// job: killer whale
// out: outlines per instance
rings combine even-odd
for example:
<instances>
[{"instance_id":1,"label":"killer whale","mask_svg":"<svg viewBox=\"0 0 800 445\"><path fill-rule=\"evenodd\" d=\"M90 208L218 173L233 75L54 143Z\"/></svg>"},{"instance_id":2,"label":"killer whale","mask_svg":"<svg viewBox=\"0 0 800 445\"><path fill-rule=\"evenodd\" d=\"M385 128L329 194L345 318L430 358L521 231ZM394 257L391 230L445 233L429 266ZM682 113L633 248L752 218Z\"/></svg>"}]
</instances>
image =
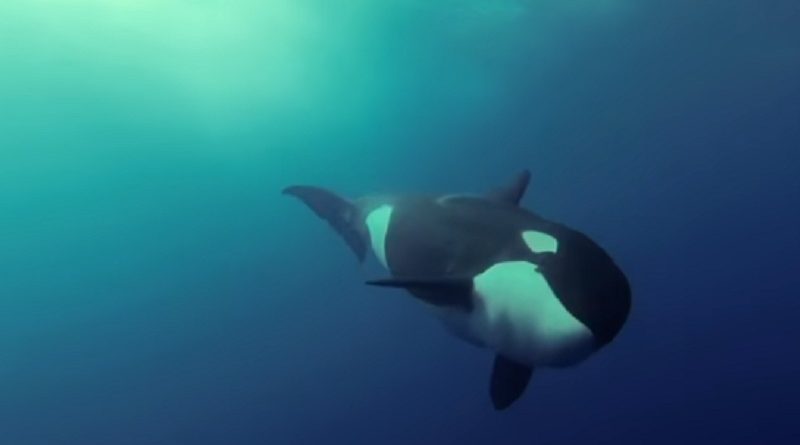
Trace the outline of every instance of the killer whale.
<instances>
[{"instance_id":1,"label":"killer whale","mask_svg":"<svg viewBox=\"0 0 800 445\"><path fill-rule=\"evenodd\" d=\"M519 206L530 181L530 172L526 170L516 175L509 183L479 196L461 195L371 195L351 200L321 187L300 185L286 187L282 193L298 198L339 233L361 262L370 250L389 273L387 277L370 280L365 283L379 287L402 288L429 307L452 333L468 342L494 351L495 357L489 389L493 406L499 410L507 408L523 394L535 367L565 367L577 364L614 339L628 318L631 302L631 290L626 276L604 249L582 233Z\"/></svg>"}]
</instances>

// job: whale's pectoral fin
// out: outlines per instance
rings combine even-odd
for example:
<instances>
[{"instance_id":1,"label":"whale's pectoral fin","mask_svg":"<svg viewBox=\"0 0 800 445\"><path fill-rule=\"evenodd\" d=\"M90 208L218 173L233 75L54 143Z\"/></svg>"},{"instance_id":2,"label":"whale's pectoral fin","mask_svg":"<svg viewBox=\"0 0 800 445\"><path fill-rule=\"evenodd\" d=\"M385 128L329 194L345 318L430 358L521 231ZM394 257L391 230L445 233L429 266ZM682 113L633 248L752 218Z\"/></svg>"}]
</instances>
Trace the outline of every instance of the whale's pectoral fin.
<instances>
[{"instance_id":1,"label":"whale's pectoral fin","mask_svg":"<svg viewBox=\"0 0 800 445\"><path fill-rule=\"evenodd\" d=\"M518 205L526 190L530 181L531 175L530 170L523 170L515 176L511 182L503 186L493 189L486 194L487 199L514 205Z\"/></svg>"},{"instance_id":2,"label":"whale's pectoral fin","mask_svg":"<svg viewBox=\"0 0 800 445\"><path fill-rule=\"evenodd\" d=\"M324 219L340 234L356 255L360 262L364 260L367 250L366 240L364 234L366 230L362 228L363 222L358 219L358 210L353 203L325 189L311 186L292 186L284 189L282 193L296 197L302 201L320 217Z\"/></svg>"},{"instance_id":3,"label":"whale's pectoral fin","mask_svg":"<svg viewBox=\"0 0 800 445\"><path fill-rule=\"evenodd\" d=\"M521 396L525 390L532 375L533 369L526 365L520 364L501 355L496 355L491 377L490 392L493 405L496 410L502 410L507 408Z\"/></svg>"},{"instance_id":4,"label":"whale's pectoral fin","mask_svg":"<svg viewBox=\"0 0 800 445\"><path fill-rule=\"evenodd\" d=\"M389 278L369 281L365 283L373 286L403 288L412 293L416 297L428 303L438 306L443 306L458 307L467 310L472 310L472 298L473 282L471 278L449 278L427 279Z\"/></svg>"}]
</instances>

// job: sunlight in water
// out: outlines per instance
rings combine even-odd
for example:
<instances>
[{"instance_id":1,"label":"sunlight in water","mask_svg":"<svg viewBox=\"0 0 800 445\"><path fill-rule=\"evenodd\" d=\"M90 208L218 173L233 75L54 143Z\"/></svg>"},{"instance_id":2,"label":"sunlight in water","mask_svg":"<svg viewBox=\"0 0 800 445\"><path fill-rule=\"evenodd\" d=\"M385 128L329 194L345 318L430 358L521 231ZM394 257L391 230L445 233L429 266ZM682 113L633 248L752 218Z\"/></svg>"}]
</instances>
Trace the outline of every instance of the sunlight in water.
<instances>
[{"instance_id":1,"label":"sunlight in water","mask_svg":"<svg viewBox=\"0 0 800 445\"><path fill-rule=\"evenodd\" d=\"M101 83L112 89L122 89L128 81L154 80L165 89L180 92L176 100L192 100L195 107L224 107L243 100L282 101L302 94L303 82L313 62L309 36L316 32L319 17L311 14L300 1L274 0L263 2L193 2L170 0L34 0L0 7L9 22L27 22L30 39L20 39L21 51L44 62L43 57L55 63L69 63L87 74L98 71L124 75L111 80L105 75Z\"/></svg>"},{"instance_id":2,"label":"sunlight in water","mask_svg":"<svg viewBox=\"0 0 800 445\"><path fill-rule=\"evenodd\" d=\"M5 68L0 74L0 97L7 103L18 103L11 117L31 126L44 112L77 120L67 127L92 132L98 118L88 112L114 105L115 117L128 112L127 123L139 120L189 124L195 131L224 135L231 131L259 129L292 136L307 129L367 127L381 115L416 114L438 104L467 113L484 113L514 92L506 89L509 67L519 60L539 60L530 78L534 82L538 72L546 70L556 39L552 37L552 17L562 15L589 16L601 8L588 0L553 2L526 0L444 0L437 2L406 0L332 2L327 0L240 0L236 1L140 0L19 0L0 2L0 25L14 38L0 40L0 60ZM604 9L612 10L629 0L603 0Z\"/></svg>"}]
</instances>

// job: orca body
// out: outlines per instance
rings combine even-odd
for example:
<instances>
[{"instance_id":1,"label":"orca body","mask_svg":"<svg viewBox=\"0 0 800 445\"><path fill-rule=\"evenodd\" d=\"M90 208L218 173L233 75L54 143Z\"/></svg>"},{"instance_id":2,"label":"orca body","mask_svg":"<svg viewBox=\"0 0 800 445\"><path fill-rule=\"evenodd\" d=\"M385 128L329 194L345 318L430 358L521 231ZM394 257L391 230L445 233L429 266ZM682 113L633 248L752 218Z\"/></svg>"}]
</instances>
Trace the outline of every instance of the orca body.
<instances>
[{"instance_id":1,"label":"orca body","mask_svg":"<svg viewBox=\"0 0 800 445\"><path fill-rule=\"evenodd\" d=\"M524 170L510 184L482 196L370 196L350 201L322 188L306 186L289 187L283 191L300 199L339 232L362 262L369 249L388 271L389 277L366 282L371 285L402 288L426 304L452 333L472 344L492 350L496 355L490 387L491 398L496 409L508 408L523 393L535 367L565 367L578 363L612 340L623 326L630 308L631 293L626 277L604 250L583 234L518 206L531 176Z\"/></svg>"}]
</instances>

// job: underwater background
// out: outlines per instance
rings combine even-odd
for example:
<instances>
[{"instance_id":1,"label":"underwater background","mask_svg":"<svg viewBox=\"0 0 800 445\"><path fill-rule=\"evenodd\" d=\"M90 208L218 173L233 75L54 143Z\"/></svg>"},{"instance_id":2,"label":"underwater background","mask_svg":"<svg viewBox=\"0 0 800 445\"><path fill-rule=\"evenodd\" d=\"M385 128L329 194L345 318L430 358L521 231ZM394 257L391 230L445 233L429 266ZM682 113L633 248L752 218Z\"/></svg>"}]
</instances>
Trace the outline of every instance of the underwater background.
<instances>
[{"instance_id":1,"label":"underwater background","mask_svg":"<svg viewBox=\"0 0 800 445\"><path fill-rule=\"evenodd\" d=\"M0 3L0 444L552 444L797 443L800 391L800 269L800 4L795 0L671 0L406 0L7 0ZM299 203L279 193L288 184L324 185L351 197L373 192L483 192L524 168L534 173L524 206L587 233L607 249L627 273L635 295L629 322L612 344L575 369L537 371L525 395L508 412L494 412L487 393L492 356L451 336L418 303L400 293L366 288L362 281L382 274L372 261L361 267L338 236Z\"/></svg>"}]
</instances>

